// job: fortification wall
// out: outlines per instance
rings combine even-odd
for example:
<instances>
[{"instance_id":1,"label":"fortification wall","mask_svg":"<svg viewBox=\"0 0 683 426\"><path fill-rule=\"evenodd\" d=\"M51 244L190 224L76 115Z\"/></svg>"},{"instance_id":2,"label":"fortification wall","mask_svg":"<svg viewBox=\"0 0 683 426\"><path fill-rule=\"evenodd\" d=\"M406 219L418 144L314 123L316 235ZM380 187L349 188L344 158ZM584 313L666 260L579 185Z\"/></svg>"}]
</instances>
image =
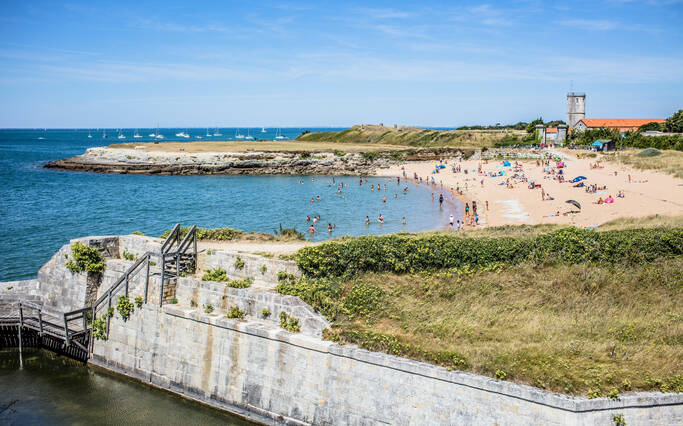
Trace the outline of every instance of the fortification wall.
<instances>
[{"instance_id":1,"label":"fortification wall","mask_svg":"<svg viewBox=\"0 0 683 426\"><path fill-rule=\"evenodd\" d=\"M683 395L642 393L622 396L620 400L575 398L472 374L447 370L440 367L333 343L302 334L291 334L263 322L230 320L219 315L208 315L195 309L167 306L160 310L150 303L138 311L125 323L117 318L113 319L108 341L95 341L93 363L213 405L287 424L412 424L599 425L612 424L613 414L622 414L628 424L677 424L683 419Z\"/></svg>"},{"instance_id":2,"label":"fortification wall","mask_svg":"<svg viewBox=\"0 0 683 426\"><path fill-rule=\"evenodd\" d=\"M223 268L230 279L239 279L250 277L253 279L252 287L261 288L274 288L278 281L277 276L278 272L284 272L298 276L301 274L295 262L263 257L256 255L231 251L219 250L202 253L199 257L198 262L198 268L206 270L218 268ZM239 257L244 263L244 267L240 268L234 265Z\"/></svg>"}]
</instances>

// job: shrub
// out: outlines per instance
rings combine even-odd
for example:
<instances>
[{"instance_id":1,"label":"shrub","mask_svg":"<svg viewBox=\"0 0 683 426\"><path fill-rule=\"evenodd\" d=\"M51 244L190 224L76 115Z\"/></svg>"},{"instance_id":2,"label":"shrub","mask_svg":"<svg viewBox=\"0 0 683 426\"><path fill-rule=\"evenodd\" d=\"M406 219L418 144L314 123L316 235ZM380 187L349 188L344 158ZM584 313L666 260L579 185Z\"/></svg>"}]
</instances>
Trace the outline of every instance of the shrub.
<instances>
[{"instance_id":1,"label":"shrub","mask_svg":"<svg viewBox=\"0 0 683 426\"><path fill-rule=\"evenodd\" d=\"M234 263L235 268L239 269L243 269L245 265L245 264L244 260L240 257L237 257L237 258Z\"/></svg>"},{"instance_id":2,"label":"shrub","mask_svg":"<svg viewBox=\"0 0 683 426\"><path fill-rule=\"evenodd\" d=\"M263 265L259 268L262 275L266 273L267 271L267 267L265 264Z\"/></svg>"},{"instance_id":3,"label":"shrub","mask_svg":"<svg viewBox=\"0 0 683 426\"><path fill-rule=\"evenodd\" d=\"M72 251L73 259L66 262L65 266L72 272L81 272L85 271L99 275L104 271L105 265L104 261L100 252L96 249L79 242L74 242L71 247Z\"/></svg>"},{"instance_id":4,"label":"shrub","mask_svg":"<svg viewBox=\"0 0 683 426\"><path fill-rule=\"evenodd\" d=\"M227 281L228 279L227 274L226 276L226 271L220 268L216 268L216 269L206 271L203 275L202 278L203 281Z\"/></svg>"},{"instance_id":5,"label":"shrub","mask_svg":"<svg viewBox=\"0 0 683 426\"><path fill-rule=\"evenodd\" d=\"M618 389L614 388L612 388L609 392L607 396L609 398L613 400L619 400L619 393Z\"/></svg>"},{"instance_id":6,"label":"shrub","mask_svg":"<svg viewBox=\"0 0 683 426\"><path fill-rule=\"evenodd\" d=\"M280 280L275 290L281 294L291 295L299 297L305 302L324 315L328 318L333 319L340 313L344 312L343 307L339 302L342 295L342 287L337 281L328 279L318 279L302 278L298 280L295 277L291 276L284 279Z\"/></svg>"},{"instance_id":7,"label":"shrub","mask_svg":"<svg viewBox=\"0 0 683 426\"><path fill-rule=\"evenodd\" d=\"M204 311L206 314L210 313L214 311L214 307L210 304L206 305L203 305Z\"/></svg>"},{"instance_id":8,"label":"shrub","mask_svg":"<svg viewBox=\"0 0 683 426\"><path fill-rule=\"evenodd\" d=\"M114 307L109 307L107 310L106 314L105 312L105 317L110 318L112 318L114 315L115 311Z\"/></svg>"},{"instance_id":9,"label":"shrub","mask_svg":"<svg viewBox=\"0 0 683 426\"><path fill-rule=\"evenodd\" d=\"M135 260L135 256L127 251L125 248L122 254L123 258L130 261L134 261Z\"/></svg>"},{"instance_id":10,"label":"shrub","mask_svg":"<svg viewBox=\"0 0 683 426\"><path fill-rule=\"evenodd\" d=\"M340 150L336 150L334 154L336 155L334 156L342 157L346 155L346 152Z\"/></svg>"},{"instance_id":11,"label":"shrub","mask_svg":"<svg viewBox=\"0 0 683 426\"><path fill-rule=\"evenodd\" d=\"M130 318L130 316L134 311L134 305L127 296L121 295L118 300L118 303L116 308L120 315L123 320L126 321Z\"/></svg>"},{"instance_id":12,"label":"shrub","mask_svg":"<svg viewBox=\"0 0 683 426\"><path fill-rule=\"evenodd\" d=\"M346 311L351 314L358 314L362 316L365 316L377 311L382 302L384 294L382 290L375 286L369 284L361 283L353 286L351 290L344 300L343 305Z\"/></svg>"},{"instance_id":13,"label":"shrub","mask_svg":"<svg viewBox=\"0 0 683 426\"><path fill-rule=\"evenodd\" d=\"M299 323L298 318L289 315L285 312L283 310L280 314L280 326L284 329L291 332L295 333L300 331L300 327Z\"/></svg>"},{"instance_id":14,"label":"shrub","mask_svg":"<svg viewBox=\"0 0 683 426\"><path fill-rule=\"evenodd\" d=\"M589 389L587 393L587 398L589 399L593 399L601 397L601 393L600 389L596 389Z\"/></svg>"},{"instance_id":15,"label":"shrub","mask_svg":"<svg viewBox=\"0 0 683 426\"><path fill-rule=\"evenodd\" d=\"M614 414L612 417L613 423L614 421L615 426L626 426L626 422L623 414Z\"/></svg>"},{"instance_id":16,"label":"shrub","mask_svg":"<svg viewBox=\"0 0 683 426\"><path fill-rule=\"evenodd\" d=\"M504 380L507 378L507 374L504 370L500 370L500 369L496 371L495 374L496 379L500 380Z\"/></svg>"},{"instance_id":17,"label":"shrub","mask_svg":"<svg viewBox=\"0 0 683 426\"><path fill-rule=\"evenodd\" d=\"M646 148L639 152L639 153L635 154L635 156L640 157L652 157L661 155L661 151L655 148Z\"/></svg>"},{"instance_id":18,"label":"shrub","mask_svg":"<svg viewBox=\"0 0 683 426\"><path fill-rule=\"evenodd\" d=\"M227 318L236 319L243 319L245 316L245 311L244 311L240 309L236 306L232 306L229 310L226 316Z\"/></svg>"},{"instance_id":19,"label":"shrub","mask_svg":"<svg viewBox=\"0 0 683 426\"><path fill-rule=\"evenodd\" d=\"M175 296L171 298L170 303L171 304L177 304L178 302L178 300Z\"/></svg>"},{"instance_id":20,"label":"shrub","mask_svg":"<svg viewBox=\"0 0 683 426\"><path fill-rule=\"evenodd\" d=\"M196 235L198 240L211 240L224 241L238 238L244 235L244 231L234 229L226 227L209 229L198 227ZM186 236L190 228L191 227L180 227L180 236L181 240ZM161 238L167 238L170 234L172 230L168 228L161 236Z\"/></svg>"},{"instance_id":21,"label":"shrub","mask_svg":"<svg viewBox=\"0 0 683 426\"><path fill-rule=\"evenodd\" d=\"M135 231L131 234L135 235L144 236L144 235L145 234L140 231Z\"/></svg>"},{"instance_id":22,"label":"shrub","mask_svg":"<svg viewBox=\"0 0 683 426\"><path fill-rule=\"evenodd\" d=\"M295 260L304 274L310 277L335 277L366 272L384 272L405 273L471 266L488 266L498 264L517 264L523 261L577 263L587 262L614 263L646 263L663 256L675 256L683 254L683 228L661 228L637 229L599 232L568 227L552 232L531 237L466 238L443 234L420 236L409 234L400 234L377 236L365 236L343 241L326 243L301 249L296 253Z\"/></svg>"},{"instance_id":23,"label":"shrub","mask_svg":"<svg viewBox=\"0 0 683 426\"><path fill-rule=\"evenodd\" d=\"M190 304L191 307L197 307L198 305L196 301L197 300L191 299Z\"/></svg>"},{"instance_id":24,"label":"shrub","mask_svg":"<svg viewBox=\"0 0 683 426\"><path fill-rule=\"evenodd\" d=\"M92 329L92 334L95 339L102 340L107 340L106 329L106 317L100 317L91 322L90 325Z\"/></svg>"},{"instance_id":25,"label":"shrub","mask_svg":"<svg viewBox=\"0 0 683 426\"><path fill-rule=\"evenodd\" d=\"M362 154L361 152L362 159L363 158L368 161L374 161L380 158L381 156L382 155L378 152L363 152Z\"/></svg>"},{"instance_id":26,"label":"shrub","mask_svg":"<svg viewBox=\"0 0 683 426\"><path fill-rule=\"evenodd\" d=\"M263 318L267 318L270 317L271 313L269 309L265 308L261 310L261 315Z\"/></svg>"},{"instance_id":27,"label":"shrub","mask_svg":"<svg viewBox=\"0 0 683 426\"><path fill-rule=\"evenodd\" d=\"M135 304L138 308L142 307L144 300L142 296L138 296L134 298Z\"/></svg>"},{"instance_id":28,"label":"shrub","mask_svg":"<svg viewBox=\"0 0 683 426\"><path fill-rule=\"evenodd\" d=\"M225 284L229 287L236 288L247 288L251 286L253 281L254 280L250 277L246 277L240 280L230 280Z\"/></svg>"}]
</instances>

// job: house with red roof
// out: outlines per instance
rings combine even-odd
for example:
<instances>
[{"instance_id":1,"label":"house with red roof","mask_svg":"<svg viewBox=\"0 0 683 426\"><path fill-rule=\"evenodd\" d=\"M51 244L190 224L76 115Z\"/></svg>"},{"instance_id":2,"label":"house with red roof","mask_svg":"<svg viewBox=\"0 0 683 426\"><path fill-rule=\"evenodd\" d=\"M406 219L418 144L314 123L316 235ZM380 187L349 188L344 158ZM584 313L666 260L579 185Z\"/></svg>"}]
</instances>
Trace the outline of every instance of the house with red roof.
<instances>
[{"instance_id":1,"label":"house with red roof","mask_svg":"<svg viewBox=\"0 0 683 426\"><path fill-rule=\"evenodd\" d=\"M617 130L621 133L624 133L628 131L635 131L641 126L650 122L665 123L665 119L610 119L588 118L581 118L572 129L580 131L599 128L605 128Z\"/></svg>"}]
</instances>

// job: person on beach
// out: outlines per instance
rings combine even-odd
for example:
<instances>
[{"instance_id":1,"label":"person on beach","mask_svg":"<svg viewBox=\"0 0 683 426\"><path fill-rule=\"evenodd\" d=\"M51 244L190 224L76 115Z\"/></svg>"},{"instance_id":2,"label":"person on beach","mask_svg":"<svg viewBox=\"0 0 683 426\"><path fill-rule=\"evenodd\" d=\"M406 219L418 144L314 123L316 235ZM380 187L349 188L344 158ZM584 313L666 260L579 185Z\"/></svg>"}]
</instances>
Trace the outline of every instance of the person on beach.
<instances>
[{"instance_id":1,"label":"person on beach","mask_svg":"<svg viewBox=\"0 0 683 426\"><path fill-rule=\"evenodd\" d=\"M432 201L434 201L434 192L432 192L431 195Z\"/></svg>"},{"instance_id":2,"label":"person on beach","mask_svg":"<svg viewBox=\"0 0 683 426\"><path fill-rule=\"evenodd\" d=\"M474 216L475 225L478 225L479 219L478 213L477 215L475 211Z\"/></svg>"},{"instance_id":3,"label":"person on beach","mask_svg":"<svg viewBox=\"0 0 683 426\"><path fill-rule=\"evenodd\" d=\"M457 220L457 225L456 230L458 231L462 230L462 225L460 221L461 220Z\"/></svg>"},{"instance_id":4,"label":"person on beach","mask_svg":"<svg viewBox=\"0 0 683 426\"><path fill-rule=\"evenodd\" d=\"M331 223L328 223L328 233L332 233L332 227Z\"/></svg>"},{"instance_id":5,"label":"person on beach","mask_svg":"<svg viewBox=\"0 0 683 426\"><path fill-rule=\"evenodd\" d=\"M372 184L371 187L371 192L374 192L374 184Z\"/></svg>"},{"instance_id":6,"label":"person on beach","mask_svg":"<svg viewBox=\"0 0 683 426\"><path fill-rule=\"evenodd\" d=\"M487 199L485 202L486 211L490 210L489 209L489 204Z\"/></svg>"},{"instance_id":7,"label":"person on beach","mask_svg":"<svg viewBox=\"0 0 683 426\"><path fill-rule=\"evenodd\" d=\"M308 230L311 235L313 235L316 231L316 230L313 225L310 225L310 226Z\"/></svg>"},{"instance_id":8,"label":"person on beach","mask_svg":"<svg viewBox=\"0 0 683 426\"><path fill-rule=\"evenodd\" d=\"M466 203L465 208L465 215L468 216L469 216L469 212L470 208L469 203Z\"/></svg>"},{"instance_id":9,"label":"person on beach","mask_svg":"<svg viewBox=\"0 0 683 426\"><path fill-rule=\"evenodd\" d=\"M383 196L382 200L384 204L385 202L386 204L386 196Z\"/></svg>"},{"instance_id":10,"label":"person on beach","mask_svg":"<svg viewBox=\"0 0 683 426\"><path fill-rule=\"evenodd\" d=\"M369 216L366 216L365 223L365 224L367 227L370 223Z\"/></svg>"},{"instance_id":11,"label":"person on beach","mask_svg":"<svg viewBox=\"0 0 683 426\"><path fill-rule=\"evenodd\" d=\"M439 199L440 207L442 206L444 199L443 194L440 194Z\"/></svg>"},{"instance_id":12,"label":"person on beach","mask_svg":"<svg viewBox=\"0 0 683 426\"><path fill-rule=\"evenodd\" d=\"M308 214L306 217L306 222L309 223L310 221L310 217Z\"/></svg>"},{"instance_id":13,"label":"person on beach","mask_svg":"<svg viewBox=\"0 0 683 426\"><path fill-rule=\"evenodd\" d=\"M452 228L454 224L454 216L451 214L449 217L449 224Z\"/></svg>"},{"instance_id":14,"label":"person on beach","mask_svg":"<svg viewBox=\"0 0 683 426\"><path fill-rule=\"evenodd\" d=\"M313 224L315 224L318 220L317 216L316 218L315 216L313 219Z\"/></svg>"},{"instance_id":15,"label":"person on beach","mask_svg":"<svg viewBox=\"0 0 683 426\"><path fill-rule=\"evenodd\" d=\"M406 225L406 221L405 217L406 216L402 217L402 225Z\"/></svg>"},{"instance_id":16,"label":"person on beach","mask_svg":"<svg viewBox=\"0 0 683 426\"><path fill-rule=\"evenodd\" d=\"M380 213L378 217L378 221L381 225L382 223L383 225L384 221L382 214Z\"/></svg>"},{"instance_id":17,"label":"person on beach","mask_svg":"<svg viewBox=\"0 0 683 426\"><path fill-rule=\"evenodd\" d=\"M475 215L477 214L477 206L476 201L472 201L472 210Z\"/></svg>"}]
</instances>

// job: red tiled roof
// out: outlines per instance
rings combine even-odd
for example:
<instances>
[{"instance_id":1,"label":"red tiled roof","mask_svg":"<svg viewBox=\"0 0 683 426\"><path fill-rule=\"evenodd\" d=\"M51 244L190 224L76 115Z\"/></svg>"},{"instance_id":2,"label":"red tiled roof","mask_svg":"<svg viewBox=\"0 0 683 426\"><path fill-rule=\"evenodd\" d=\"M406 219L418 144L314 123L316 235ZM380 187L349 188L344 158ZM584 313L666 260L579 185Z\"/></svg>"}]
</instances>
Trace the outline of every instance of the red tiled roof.
<instances>
[{"instance_id":1,"label":"red tiled roof","mask_svg":"<svg viewBox=\"0 0 683 426\"><path fill-rule=\"evenodd\" d=\"M557 128L546 128L545 131L547 133L557 133Z\"/></svg>"},{"instance_id":2,"label":"red tiled roof","mask_svg":"<svg viewBox=\"0 0 683 426\"><path fill-rule=\"evenodd\" d=\"M629 128L636 128L651 122L663 123L666 121L663 119L605 119L585 118L580 120L588 127L596 127Z\"/></svg>"}]
</instances>

